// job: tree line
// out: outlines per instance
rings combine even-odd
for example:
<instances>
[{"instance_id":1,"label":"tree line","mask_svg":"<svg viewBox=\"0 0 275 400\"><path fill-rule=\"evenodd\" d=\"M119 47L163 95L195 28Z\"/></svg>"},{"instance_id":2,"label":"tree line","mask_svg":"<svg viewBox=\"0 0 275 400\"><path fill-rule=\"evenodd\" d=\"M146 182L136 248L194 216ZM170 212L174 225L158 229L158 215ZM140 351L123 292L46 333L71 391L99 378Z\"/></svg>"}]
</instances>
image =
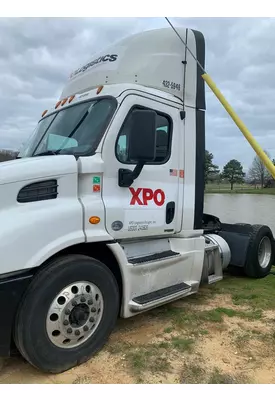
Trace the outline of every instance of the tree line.
<instances>
[{"instance_id":1,"label":"tree line","mask_svg":"<svg viewBox=\"0 0 275 400\"><path fill-rule=\"evenodd\" d=\"M243 167L240 161L233 159L230 160L226 163L221 172L218 166L213 163L214 157L212 153L207 150L205 152L205 184L212 182L220 183L222 182L226 182L230 184L231 190L233 190L235 184L245 183L253 185L256 189L259 185L262 189L263 188L275 186L275 182L271 175L264 165L260 158L256 155L253 160L247 174L243 171ZM270 158L269 152L265 151L269 158ZM275 166L275 158L272 161Z\"/></svg>"},{"instance_id":2,"label":"tree line","mask_svg":"<svg viewBox=\"0 0 275 400\"><path fill-rule=\"evenodd\" d=\"M10 150L0 149L0 162L8 161L16 158L17 155L19 153L11 150Z\"/></svg>"}]
</instances>

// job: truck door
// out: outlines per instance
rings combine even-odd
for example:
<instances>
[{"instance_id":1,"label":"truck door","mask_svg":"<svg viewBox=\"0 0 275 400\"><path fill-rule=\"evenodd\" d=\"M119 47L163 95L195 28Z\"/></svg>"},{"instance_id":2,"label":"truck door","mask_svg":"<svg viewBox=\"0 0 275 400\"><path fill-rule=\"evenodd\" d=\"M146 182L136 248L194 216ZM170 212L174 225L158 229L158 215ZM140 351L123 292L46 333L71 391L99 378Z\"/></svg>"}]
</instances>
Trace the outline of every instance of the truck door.
<instances>
[{"instance_id":1,"label":"truck door","mask_svg":"<svg viewBox=\"0 0 275 400\"><path fill-rule=\"evenodd\" d=\"M131 95L125 98L117 113L114 121L103 144L102 155L104 163L104 169L102 193L106 218L106 230L114 239L171 235L181 230L182 208L183 162L182 158L183 134L183 122L180 118L180 113L178 109L144 97ZM129 188L120 187L118 181L118 172L120 168L133 170L135 166L128 160L128 139L131 114L136 108L153 109L157 114L157 131L156 156L155 161L144 166L139 176Z\"/></svg>"}]
</instances>

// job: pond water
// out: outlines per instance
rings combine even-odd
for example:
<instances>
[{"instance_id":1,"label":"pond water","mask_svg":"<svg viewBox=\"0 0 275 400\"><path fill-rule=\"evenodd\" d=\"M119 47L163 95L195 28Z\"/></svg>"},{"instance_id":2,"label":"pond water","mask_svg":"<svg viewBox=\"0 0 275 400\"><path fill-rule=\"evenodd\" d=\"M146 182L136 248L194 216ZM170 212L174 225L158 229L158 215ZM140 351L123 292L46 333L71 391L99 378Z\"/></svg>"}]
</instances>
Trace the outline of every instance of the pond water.
<instances>
[{"instance_id":1,"label":"pond water","mask_svg":"<svg viewBox=\"0 0 275 400\"><path fill-rule=\"evenodd\" d=\"M226 194L219 194L205 194L205 201L204 212L217 216L223 223L236 223L238 222L256 224L264 224L270 227L275 236L275 195Z\"/></svg>"}]
</instances>

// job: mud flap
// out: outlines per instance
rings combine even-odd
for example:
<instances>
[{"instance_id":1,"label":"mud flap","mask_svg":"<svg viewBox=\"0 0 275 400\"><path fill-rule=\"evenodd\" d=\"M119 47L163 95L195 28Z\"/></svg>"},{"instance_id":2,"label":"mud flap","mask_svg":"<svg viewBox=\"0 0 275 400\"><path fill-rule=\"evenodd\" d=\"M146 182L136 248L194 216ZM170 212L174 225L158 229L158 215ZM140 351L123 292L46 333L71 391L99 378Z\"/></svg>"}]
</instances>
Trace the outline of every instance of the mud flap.
<instances>
[{"instance_id":1,"label":"mud flap","mask_svg":"<svg viewBox=\"0 0 275 400\"><path fill-rule=\"evenodd\" d=\"M221 224L221 231L217 234L220 236L228 243L231 253L231 258L230 265L235 267L239 267L243 268L245 266L247 258L247 253L249 245L250 240L250 236L252 233L252 225L247 224L245 225Z\"/></svg>"},{"instance_id":2,"label":"mud flap","mask_svg":"<svg viewBox=\"0 0 275 400\"><path fill-rule=\"evenodd\" d=\"M8 357L12 354L10 353L15 350L15 346L13 340L13 326L18 306L21 299L33 276L33 272L29 271L18 272L11 274L7 274L2 278L0 280L0 313L1 317L0 326L0 357Z\"/></svg>"}]
</instances>

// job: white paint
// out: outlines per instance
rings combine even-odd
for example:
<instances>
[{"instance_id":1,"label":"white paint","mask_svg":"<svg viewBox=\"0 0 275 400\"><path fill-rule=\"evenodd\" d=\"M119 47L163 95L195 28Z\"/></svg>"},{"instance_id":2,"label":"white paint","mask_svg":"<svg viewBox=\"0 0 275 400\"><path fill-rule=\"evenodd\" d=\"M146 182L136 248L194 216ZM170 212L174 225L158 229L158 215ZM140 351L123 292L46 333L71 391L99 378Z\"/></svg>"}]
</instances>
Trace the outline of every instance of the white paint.
<instances>
[{"instance_id":1,"label":"white paint","mask_svg":"<svg viewBox=\"0 0 275 400\"><path fill-rule=\"evenodd\" d=\"M156 253L162 253L160 252L171 250L169 239L166 238L162 239L154 239L147 240L149 239L143 240L139 239L135 241L121 241L121 245L125 254L127 258L135 258L144 256Z\"/></svg>"},{"instance_id":2,"label":"white paint","mask_svg":"<svg viewBox=\"0 0 275 400\"><path fill-rule=\"evenodd\" d=\"M9 162L0 164L0 171L1 181L7 182L0 185L0 219L1 223L0 236L0 274L38 266L50 257L68 246L85 241L82 220L82 208L77 196L78 180L78 173L76 159L71 156L61 156L55 157L47 156ZM29 203L18 203L16 199L19 191L25 185L54 177L58 179L58 199ZM20 179L15 183L16 172ZM12 183L7 183L8 179Z\"/></svg>"},{"instance_id":3,"label":"white paint","mask_svg":"<svg viewBox=\"0 0 275 400\"><path fill-rule=\"evenodd\" d=\"M0 274L38 266L62 249L77 243L107 241L114 239L122 243L107 244L113 252L121 269L123 284L123 299L121 313L123 317L131 317L130 304L134 297L182 282L189 283L192 288L191 293L197 290L202 271L204 252L204 239L201 232L193 232L195 192L194 184L195 178L196 123L195 112L197 73L193 59L187 56L186 87L183 89L185 48L170 28L138 34L110 47L90 59L94 60L105 54L118 54L117 61L105 61L92 65L84 72L74 75L65 86L61 97L77 94L70 105L90 99L108 95L117 98L118 107L94 155L90 157L81 157L76 161L73 156L49 156L18 160L0 164L0 219L1 223L0 238ZM173 124L171 156L164 165L145 165L140 175L132 185L132 189L144 188L164 191L166 201L160 206L149 200L147 205L131 204L132 195L129 188L118 187L118 169L123 168L133 169L134 165L123 165L115 156L115 147L118 134L131 107L137 105L170 115ZM18 191L27 184L52 177L57 178L59 198L53 200L22 204L16 202ZM147 255L168 250L178 252L179 256L134 266L128 263L127 256ZM176 203L174 222L166 225L166 204L171 201ZM196 47L193 32L188 29L188 44L195 55ZM170 175L169 169L184 170L184 179ZM186 117L183 122L180 117L183 95L186 107ZM121 230L112 230L112 223L119 220L124 224ZM100 179L100 191L93 191L93 178ZM89 220L93 215L101 218L98 224L92 225ZM166 87L165 81L175 82L180 88ZM96 86L104 84L103 90L97 95ZM186 30L180 30L181 36L185 38ZM54 104L50 112L55 112Z\"/></svg>"},{"instance_id":4,"label":"white paint","mask_svg":"<svg viewBox=\"0 0 275 400\"><path fill-rule=\"evenodd\" d=\"M179 232L181 228L182 209L178 207L178 198L184 194L179 194L179 176L170 176L169 169L179 169L180 164L179 141L180 135L183 135L183 126L178 108L173 107L168 104L163 104L154 100L146 98L144 93L144 96L136 95L132 95L126 96L122 102L114 120L110 127L102 145L102 158L105 166L104 171L102 195L106 211L106 229L115 239L130 238L159 235L167 235L164 230L168 229L174 232ZM156 206L153 201L148 202L147 206L135 204L131 205L132 194L129 188L118 187L118 172L119 168L128 168L133 169L135 165L126 165L118 161L114 154L115 147L118 133L125 118L131 108L136 105L141 105L169 115L173 122L173 139L170 159L165 164L159 165L145 165L140 175L134 182L132 186L134 190L141 188L148 188L154 191L158 189L162 190L165 194L165 203L161 206ZM155 210L158 210L158 221L163 221L162 224L158 223L153 225L146 232L142 231L129 231L125 230L117 231L112 231L112 223L117 220L125 222L125 213L131 210L141 213L146 209L146 219L153 220ZM171 201L176 203L175 217L172 223L168 225L165 224L166 204Z\"/></svg>"},{"instance_id":5,"label":"white paint","mask_svg":"<svg viewBox=\"0 0 275 400\"><path fill-rule=\"evenodd\" d=\"M128 318L138 313L131 311L131 302L133 298L154 291L179 283L184 282L190 285L192 289L188 295L197 292L201 276L203 264L205 242L203 237L198 238L182 239L171 239L171 250L181 253L177 256L172 258L163 259L148 263L133 265L127 263L127 259L122 248L118 243L107 245L113 252L117 260L121 266L123 285L123 302L121 310L121 317Z\"/></svg>"},{"instance_id":6,"label":"white paint","mask_svg":"<svg viewBox=\"0 0 275 400\"><path fill-rule=\"evenodd\" d=\"M129 232L137 232L141 231L146 235L148 231L157 227L163 227L165 218L164 214L162 210L155 209L151 210L145 209L143 208L142 210L136 209L138 210L126 210L125 214L124 223L124 231Z\"/></svg>"},{"instance_id":7,"label":"white paint","mask_svg":"<svg viewBox=\"0 0 275 400\"><path fill-rule=\"evenodd\" d=\"M100 85L125 84L138 84L145 87L154 88L178 97L183 100L184 64L181 62L185 61L185 47L171 28L160 29L147 31L130 36L91 56L83 67L105 55L117 55L117 59L113 61L100 62L71 77L69 81L63 90L60 98L64 98L73 94L80 93L94 88ZM187 105L194 106L196 99L196 93L194 90L194 84L196 84L196 69L188 55L188 62L191 66L189 76L190 82L185 89L185 100ZM191 51L196 55L196 46L193 31L188 28L188 45ZM186 29L180 27L178 30L184 41L186 41ZM169 87L165 86L169 81Z\"/></svg>"}]
</instances>

